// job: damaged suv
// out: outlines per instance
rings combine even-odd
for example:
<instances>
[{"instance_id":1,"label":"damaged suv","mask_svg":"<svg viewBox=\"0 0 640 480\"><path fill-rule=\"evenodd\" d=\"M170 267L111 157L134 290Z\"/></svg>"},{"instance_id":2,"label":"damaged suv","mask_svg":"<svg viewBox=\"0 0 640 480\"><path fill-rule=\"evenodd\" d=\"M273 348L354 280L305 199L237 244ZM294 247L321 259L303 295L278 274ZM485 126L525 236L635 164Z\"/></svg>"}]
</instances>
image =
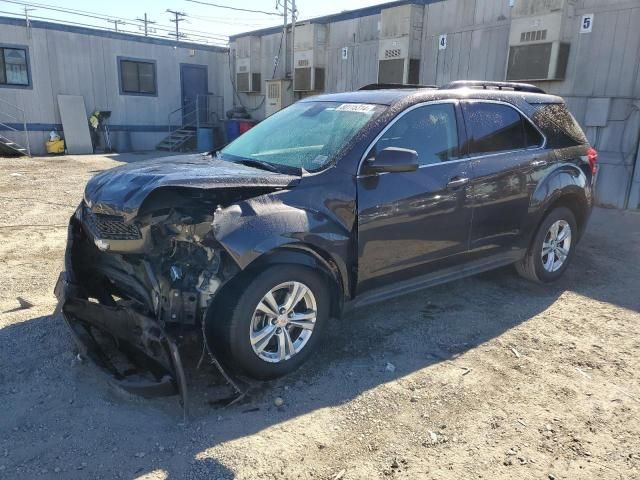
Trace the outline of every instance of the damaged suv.
<instances>
[{"instance_id":1,"label":"damaged suv","mask_svg":"<svg viewBox=\"0 0 640 480\"><path fill-rule=\"evenodd\" d=\"M61 311L82 351L115 376L125 388L145 394L184 393L185 381L177 346L188 332L200 333L208 350L235 372L262 379L283 375L299 366L319 343L330 317L338 317L346 310L510 264L531 281L554 282L567 268L590 215L597 156L561 99L530 85L492 82L455 82L441 88L373 85L356 92L326 95L305 99L271 116L221 150L212 154L179 156L125 165L99 174L88 182L83 200L69 223L65 267L56 288ZM111 351L120 351L136 368L125 368ZM142 371L151 372L151 381L139 380Z\"/></svg>"}]
</instances>

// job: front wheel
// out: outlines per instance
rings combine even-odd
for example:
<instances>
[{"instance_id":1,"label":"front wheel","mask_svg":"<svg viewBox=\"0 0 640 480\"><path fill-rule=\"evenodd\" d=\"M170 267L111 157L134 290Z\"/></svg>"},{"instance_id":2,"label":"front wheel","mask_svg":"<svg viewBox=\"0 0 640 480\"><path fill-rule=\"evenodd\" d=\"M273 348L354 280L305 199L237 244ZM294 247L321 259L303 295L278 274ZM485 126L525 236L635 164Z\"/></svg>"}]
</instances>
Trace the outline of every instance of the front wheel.
<instances>
[{"instance_id":1,"label":"front wheel","mask_svg":"<svg viewBox=\"0 0 640 480\"><path fill-rule=\"evenodd\" d=\"M515 265L519 274L525 278L540 283L549 283L558 279L567 268L573 256L577 238L577 226L574 214L568 208L558 207L550 212L541 223L535 236L524 258Z\"/></svg>"},{"instance_id":2,"label":"front wheel","mask_svg":"<svg viewBox=\"0 0 640 480\"><path fill-rule=\"evenodd\" d=\"M257 379L267 379L284 375L296 369L306 360L320 340L329 317L330 307L330 296L325 278L309 268L291 265L271 266L261 272L223 303L222 316L212 320L212 341L223 355L224 361L232 368Z\"/></svg>"}]
</instances>

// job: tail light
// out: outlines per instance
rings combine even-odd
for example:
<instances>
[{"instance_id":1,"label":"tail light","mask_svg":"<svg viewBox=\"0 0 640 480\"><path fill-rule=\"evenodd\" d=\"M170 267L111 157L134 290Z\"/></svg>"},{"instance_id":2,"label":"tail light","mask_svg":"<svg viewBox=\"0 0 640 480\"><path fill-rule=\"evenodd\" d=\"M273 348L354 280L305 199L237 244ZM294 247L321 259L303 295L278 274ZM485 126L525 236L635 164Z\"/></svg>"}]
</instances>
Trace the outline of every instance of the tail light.
<instances>
[{"instance_id":1,"label":"tail light","mask_svg":"<svg viewBox=\"0 0 640 480\"><path fill-rule=\"evenodd\" d=\"M597 170L598 152L592 147L590 147L587 152L587 157L590 169L593 176L595 176Z\"/></svg>"}]
</instances>

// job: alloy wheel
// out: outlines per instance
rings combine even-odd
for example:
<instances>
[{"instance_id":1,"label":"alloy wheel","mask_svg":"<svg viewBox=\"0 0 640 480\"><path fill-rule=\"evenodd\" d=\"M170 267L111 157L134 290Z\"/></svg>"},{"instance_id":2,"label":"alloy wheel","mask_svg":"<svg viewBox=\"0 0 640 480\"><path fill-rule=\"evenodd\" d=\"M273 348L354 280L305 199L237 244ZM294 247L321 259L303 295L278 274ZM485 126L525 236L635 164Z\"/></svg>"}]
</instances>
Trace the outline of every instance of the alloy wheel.
<instances>
[{"instance_id":1,"label":"alloy wheel","mask_svg":"<svg viewBox=\"0 0 640 480\"><path fill-rule=\"evenodd\" d=\"M561 268L565 263L570 251L572 238L572 234L570 224L564 220L556 220L550 227L544 239L541 254L541 258L544 269L548 272L555 272Z\"/></svg>"},{"instance_id":2,"label":"alloy wheel","mask_svg":"<svg viewBox=\"0 0 640 480\"><path fill-rule=\"evenodd\" d=\"M262 360L272 363L279 363L287 360L301 351L305 346L312 335L317 317L317 309L316 300L310 288L300 282L291 281L277 285L264 295L262 299L255 308L250 327L250 340L253 350Z\"/></svg>"}]
</instances>

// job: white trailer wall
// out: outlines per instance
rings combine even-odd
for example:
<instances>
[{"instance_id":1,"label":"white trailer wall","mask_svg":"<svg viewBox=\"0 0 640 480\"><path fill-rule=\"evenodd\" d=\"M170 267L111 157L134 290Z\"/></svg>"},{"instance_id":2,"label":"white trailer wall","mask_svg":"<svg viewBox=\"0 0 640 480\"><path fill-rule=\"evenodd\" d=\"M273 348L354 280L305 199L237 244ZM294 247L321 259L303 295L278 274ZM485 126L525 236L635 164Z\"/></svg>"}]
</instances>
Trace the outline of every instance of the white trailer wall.
<instances>
[{"instance_id":1,"label":"white trailer wall","mask_svg":"<svg viewBox=\"0 0 640 480\"><path fill-rule=\"evenodd\" d=\"M116 143L122 138L122 132L127 132L134 150L151 150L167 134L169 113L181 106L180 64L206 65L208 69L208 86L211 93L224 96L226 109L231 107L231 90L229 86L228 56L225 49L201 45L181 44L175 45L170 41L70 27L42 22L33 22L33 27L28 29L22 24L11 24L7 18L0 20L0 46L14 45L28 48L31 77L31 86L27 88L0 87L0 99L22 108L26 111L31 146L34 153L44 153L44 143L51 128L61 127L57 103L57 94L83 95L89 113L95 109L112 111L112 136ZM157 96L121 95L118 66L118 56L156 62ZM0 122L7 123L2 114L5 105L0 102Z\"/></svg>"}]
</instances>

